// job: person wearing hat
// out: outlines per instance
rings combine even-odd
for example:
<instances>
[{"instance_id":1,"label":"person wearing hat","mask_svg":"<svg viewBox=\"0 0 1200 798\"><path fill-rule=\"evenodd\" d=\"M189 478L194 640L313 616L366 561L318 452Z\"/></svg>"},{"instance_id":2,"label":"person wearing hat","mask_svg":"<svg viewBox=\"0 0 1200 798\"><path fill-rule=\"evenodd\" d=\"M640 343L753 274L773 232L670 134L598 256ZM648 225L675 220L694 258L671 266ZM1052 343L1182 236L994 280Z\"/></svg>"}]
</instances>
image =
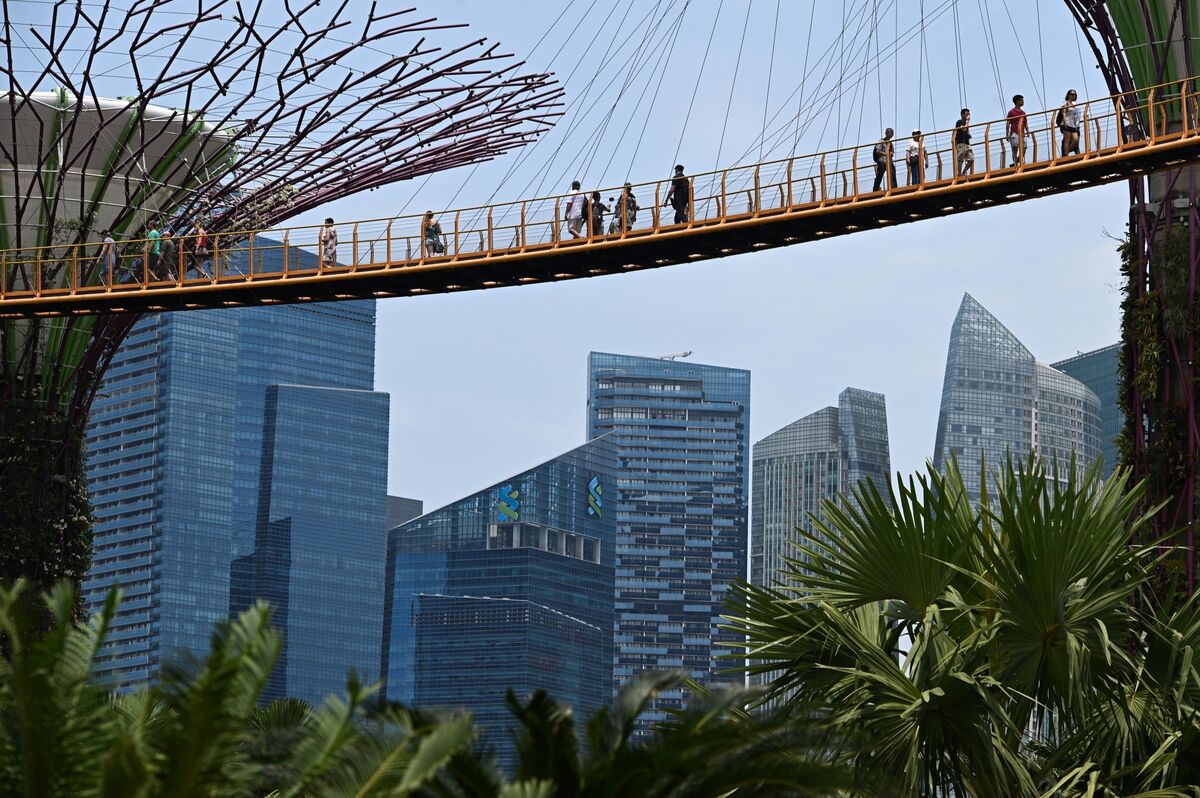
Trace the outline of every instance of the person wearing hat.
<instances>
[{"instance_id":1,"label":"person wearing hat","mask_svg":"<svg viewBox=\"0 0 1200 798\"><path fill-rule=\"evenodd\" d=\"M337 265L337 247L338 243L336 231L334 227L334 221L331 217L327 217L319 234L319 241L321 257L321 266L325 268Z\"/></svg>"},{"instance_id":2,"label":"person wearing hat","mask_svg":"<svg viewBox=\"0 0 1200 798\"><path fill-rule=\"evenodd\" d=\"M680 224L689 222L688 214L690 201L690 181L686 175L684 165L675 165L674 176L671 180L669 189L662 207L669 205L675 209L674 224Z\"/></svg>"},{"instance_id":3,"label":"person wearing hat","mask_svg":"<svg viewBox=\"0 0 1200 798\"><path fill-rule=\"evenodd\" d=\"M905 157L908 173L908 186L917 185L923 182L929 159L928 153L923 146L923 134L917 129L912 132L912 138L906 149Z\"/></svg>"}]
</instances>

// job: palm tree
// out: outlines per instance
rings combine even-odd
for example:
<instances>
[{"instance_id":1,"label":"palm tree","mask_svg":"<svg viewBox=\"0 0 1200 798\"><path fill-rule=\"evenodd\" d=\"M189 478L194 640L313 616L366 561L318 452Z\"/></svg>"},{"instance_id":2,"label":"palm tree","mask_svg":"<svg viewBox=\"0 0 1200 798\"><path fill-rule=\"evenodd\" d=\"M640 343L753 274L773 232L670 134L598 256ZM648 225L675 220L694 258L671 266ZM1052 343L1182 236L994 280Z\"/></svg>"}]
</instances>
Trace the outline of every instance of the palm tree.
<instances>
[{"instance_id":1,"label":"palm tree","mask_svg":"<svg viewBox=\"0 0 1200 798\"><path fill-rule=\"evenodd\" d=\"M21 582L10 589L0 588L0 624L6 655L0 659L0 798L24 796L31 798L135 798L224 796L409 796L431 781L455 753L466 748L474 732L468 716L425 722L396 707L369 723L366 708L372 692L351 679L345 700L331 699L316 711L286 703L260 710L256 702L279 651L279 637L269 628L267 607L259 605L213 631L210 654L202 661L166 667L157 686L126 696L113 696L90 680L93 663L120 599L114 591L102 611L87 627L74 623L75 593L67 584L57 586L47 600L55 624L43 633L40 614L29 612ZM281 746L263 743L263 730L289 730Z\"/></svg>"},{"instance_id":2,"label":"palm tree","mask_svg":"<svg viewBox=\"0 0 1200 798\"><path fill-rule=\"evenodd\" d=\"M517 722L514 732L517 760L513 783L505 785L494 771L482 772L478 758L453 757L436 787L427 788L425 794L439 798L507 798L543 796L558 798L609 798L620 795L641 798L760 798L804 798L835 795L852 784L850 771L845 762L832 754L825 728L814 721L799 722L782 716L752 715L744 711L755 695L741 688L710 692L690 683L697 696L690 706L643 738L635 734L638 720L658 692L679 688L684 681L682 675L647 673L625 687L611 707L602 708L588 722L581 740L572 711L539 690L523 703L510 690L507 702Z\"/></svg>"},{"instance_id":3,"label":"palm tree","mask_svg":"<svg viewBox=\"0 0 1200 798\"><path fill-rule=\"evenodd\" d=\"M1163 554L1155 543L1137 543L1147 526L1142 485L1130 487L1124 470L1103 482L1097 468L1056 481L1032 458L1025 466L1003 468L992 477L978 508L969 500L956 465L891 486L888 502L870 482L855 488L853 500L825 505L825 520L813 519L813 532L798 531L797 550L775 587L739 586L728 628L747 637L746 670L774 678L761 700L795 708L804 718L815 711L835 727L861 732L854 762L860 767L890 775L903 795L992 797L1190 795L1200 773L1197 712L1200 707L1200 675L1193 657L1200 648L1200 603L1194 598L1173 611L1157 610L1147 587Z\"/></svg>"}]
</instances>

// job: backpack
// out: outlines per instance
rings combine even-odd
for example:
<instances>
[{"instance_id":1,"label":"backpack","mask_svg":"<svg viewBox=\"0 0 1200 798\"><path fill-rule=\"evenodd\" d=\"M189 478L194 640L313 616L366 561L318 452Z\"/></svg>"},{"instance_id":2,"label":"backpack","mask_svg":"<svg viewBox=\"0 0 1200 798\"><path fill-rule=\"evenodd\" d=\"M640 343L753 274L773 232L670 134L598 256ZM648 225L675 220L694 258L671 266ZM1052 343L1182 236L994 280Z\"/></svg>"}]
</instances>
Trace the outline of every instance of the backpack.
<instances>
[{"instance_id":1,"label":"backpack","mask_svg":"<svg viewBox=\"0 0 1200 798\"><path fill-rule=\"evenodd\" d=\"M887 145L881 141L874 146L873 153L873 158L876 163L882 163L886 160L887 152Z\"/></svg>"},{"instance_id":2,"label":"backpack","mask_svg":"<svg viewBox=\"0 0 1200 798\"><path fill-rule=\"evenodd\" d=\"M1055 118L1055 126L1061 129L1065 127L1064 111L1063 107L1060 107L1057 112Z\"/></svg>"}]
</instances>

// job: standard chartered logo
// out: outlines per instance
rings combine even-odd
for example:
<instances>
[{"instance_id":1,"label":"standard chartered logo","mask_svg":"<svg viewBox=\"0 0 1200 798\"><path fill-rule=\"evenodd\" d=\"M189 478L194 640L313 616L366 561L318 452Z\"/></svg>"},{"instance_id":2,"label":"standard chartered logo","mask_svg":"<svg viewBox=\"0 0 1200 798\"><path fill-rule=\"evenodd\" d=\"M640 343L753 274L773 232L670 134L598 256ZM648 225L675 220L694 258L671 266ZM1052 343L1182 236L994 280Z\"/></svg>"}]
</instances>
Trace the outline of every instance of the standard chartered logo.
<instances>
[{"instance_id":1,"label":"standard chartered logo","mask_svg":"<svg viewBox=\"0 0 1200 798\"><path fill-rule=\"evenodd\" d=\"M519 515L520 501L520 492L510 484L502 487L499 492L499 499L496 506L498 521L516 521Z\"/></svg>"},{"instance_id":2,"label":"standard chartered logo","mask_svg":"<svg viewBox=\"0 0 1200 798\"><path fill-rule=\"evenodd\" d=\"M588 485L588 514L602 517L602 510L603 506L602 495L602 487L598 478L593 476Z\"/></svg>"}]
</instances>

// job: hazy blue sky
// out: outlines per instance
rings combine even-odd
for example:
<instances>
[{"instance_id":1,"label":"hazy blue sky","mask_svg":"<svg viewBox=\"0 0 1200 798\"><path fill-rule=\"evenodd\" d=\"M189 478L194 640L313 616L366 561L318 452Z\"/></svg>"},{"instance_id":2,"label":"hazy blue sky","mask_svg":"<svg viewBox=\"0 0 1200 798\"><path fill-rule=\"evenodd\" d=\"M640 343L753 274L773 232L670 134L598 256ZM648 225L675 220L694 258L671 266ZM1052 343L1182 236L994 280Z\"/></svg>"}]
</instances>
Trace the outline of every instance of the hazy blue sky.
<instances>
[{"instance_id":1,"label":"hazy blue sky","mask_svg":"<svg viewBox=\"0 0 1200 798\"><path fill-rule=\"evenodd\" d=\"M932 450L949 328L963 292L971 292L1047 362L1117 340L1118 273L1113 240L1126 224L1126 188L1118 186L784 249L640 273L557 284L379 302L377 388L392 393L390 489L436 507L583 442L585 430L585 363L589 350L654 355L692 349L696 361L752 370L751 440L755 440L834 401L841 388L855 386L886 393L894 468L905 473L922 466ZM421 13L472 26L431 34L431 41L449 48L483 35L538 69L553 70L567 88L562 121L536 145L492 163L343 200L296 221L369 218L564 191L572 178L606 185L663 178L677 160L693 172L875 139L884 125L901 132L951 127L963 102L979 120L1003 116L1011 93L1025 93L1030 109L1059 103L1068 87L1090 97L1106 93L1063 3L1033 0L616 0L599 3L475 0L414 1ZM365 17L367 0L352 0L352 16Z\"/></svg>"}]
</instances>

